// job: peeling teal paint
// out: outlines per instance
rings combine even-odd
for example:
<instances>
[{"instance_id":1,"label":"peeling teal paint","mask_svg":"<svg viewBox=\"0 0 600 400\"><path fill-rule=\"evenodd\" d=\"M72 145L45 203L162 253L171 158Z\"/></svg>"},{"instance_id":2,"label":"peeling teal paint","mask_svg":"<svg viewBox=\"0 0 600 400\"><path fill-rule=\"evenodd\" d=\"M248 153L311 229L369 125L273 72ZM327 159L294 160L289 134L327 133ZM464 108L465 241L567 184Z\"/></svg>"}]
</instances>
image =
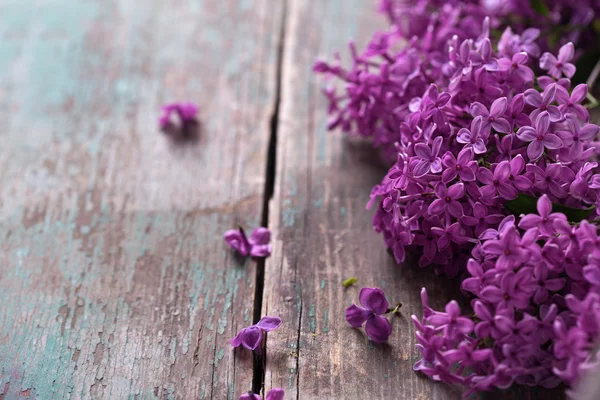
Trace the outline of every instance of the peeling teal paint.
<instances>
[{"instance_id":1,"label":"peeling teal paint","mask_svg":"<svg viewBox=\"0 0 600 400\"><path fill-rule=\"evenodd\" d=\"M324 311L323 324L323 332L326 333L329 331L328 326L328 315L329 311L327 308Z\"/></svg>"},{"instance_id":2,"label":"peeling teal paint","mask_svg":"<svg viewBox=\"0 0 600 400\"><path fill-rule=\"evenodd\" d=\"M320 288L323 289L325 287L326 283L327 282L323 279L324 280L321 280L320 284Z\"/></svg>"},{"instance_id":3,"label":"peeling teal paint","mask_svg":"<svg viewBox=\"0 0 600 400\"><path fill-rule=\"evenodd\" d=\"M315 333L316 331L315 305L311 303L310 308L308 313L309 321L309 328L312 333Z\"/></svg>"}]
</instances>

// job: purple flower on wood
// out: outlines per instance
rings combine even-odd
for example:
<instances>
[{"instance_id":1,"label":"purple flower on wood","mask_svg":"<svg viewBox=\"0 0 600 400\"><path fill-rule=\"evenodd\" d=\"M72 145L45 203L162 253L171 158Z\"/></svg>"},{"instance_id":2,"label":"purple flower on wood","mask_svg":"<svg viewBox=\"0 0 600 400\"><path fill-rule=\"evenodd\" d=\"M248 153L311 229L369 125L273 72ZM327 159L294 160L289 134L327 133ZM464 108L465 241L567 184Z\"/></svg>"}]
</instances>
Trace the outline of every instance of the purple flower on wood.
<instances>
[{"instance_id":1,"label":"purple flower on wood","mask_svg":"<svg viewBox=\"0 0 600 400\"><path fill-rule=\"evenodd\" d=\"M168 125L172 123L172 119L175 114L179 119L176 123L180 126L196 121L196 116L198 112L198 106L192 103L171 103L164 105L161 109L161 115L159 119L159 124L161 129L167 129Z\"/></svg>"},{"instance_id":2,"label":"purple flower on wood","mask_svg":"<svg viewBox=\"0 0 600 400\"><path fill-rule=\"evenodd\" d=\"M569 42L561 47L559 50L558 57L556 57L552 54L547 52L540 57L540 69L547 70L550 75L557 79L563 74L568 78L571 78L574 74L576 70L575 65L569 62L573 59L575 52L573 43Z\"/></svg>"},{"instance_id":3,"label":"purple flower on wood","mask_svg":"<svg viewBox=\"0 0 600 400\"><path fill-rule=\"evenodd\" d=\"M555 134L548 132L550 125L550 118L548 112L544 111L539 114L535 122L535 128L528 126L520 127L517 133L517 137L522 141L530 143L527 148L527 154L530 160L538 160L542 155L545 148L552 150L559 149L563 144L560 138Z\"/></svg>"},{"instance_id":4,"label":"purple flower on wood","mask_svg":"<svg viewBox=\"0 0 600 400\"><path fill-rule=\"evenodd\" d=\"M256 350L261 345L264 332L269 332L278 328L282 322L280 317L264 316L257 324L241 329L237 335L231 341L231 345L234 347L238 347L241 345L251 350Z\"/></svg>"},{"instance_id":5,"label":"purple flower on wood","mask_svg":"<svg viewBox=\"0 0 600 400\"><path fill-rule=\"evenodd\" d=\"M389 320L381 315L388 312L389 304L382 290L378 288L362 288L359 297L359 301L362 307L353 304L346 309L346 320L353 328L358 328L365 324L365 330L369 338L374 342L380 343L386 341L391 334L392 328Z\"/></svg>"},{"instance_id":6,"label":"purple flower on wood","mask_svg":"<svg viewBox=\"0 0 600 400\"><path fill-rule=\"evenodd\" d=\"M237 230L229 230L224 235L225 242L243 256L266 257L271 254L271 245L269 244L271 236L269 229L262 227L255 229L248 239L244 231L241 227Z\"/></svg>"},{"instance_id":7,"label":"purple flower on wood","mask_svg":"<svg viewBox=\"0 0 600 400\"><path fill-rule=\"evenodd\" d=\"M280 388L272 388L267 394L265 398L265 400L283 400L284 398L284 393L285 395L284 389ZM252 392L248 392L248 393L242 395L239 400L262 400L260 396Z\"/></svg>"}]
</instances>

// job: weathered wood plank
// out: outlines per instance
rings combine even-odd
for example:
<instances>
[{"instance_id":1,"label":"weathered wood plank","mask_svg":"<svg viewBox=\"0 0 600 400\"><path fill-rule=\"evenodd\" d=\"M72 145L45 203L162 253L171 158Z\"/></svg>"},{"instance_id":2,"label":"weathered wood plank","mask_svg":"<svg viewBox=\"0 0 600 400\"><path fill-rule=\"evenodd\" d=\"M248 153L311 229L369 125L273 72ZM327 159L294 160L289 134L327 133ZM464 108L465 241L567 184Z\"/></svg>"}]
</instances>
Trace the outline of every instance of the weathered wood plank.
<instances>
[{"instance_id":1,"label":"weathered wood plank","mask_svg":"<svg viewBox=\"0 0 600 400\"><path fill-rule=\"evenodd\" d=\"M238 224L258 226L262 209L269 122L275 100L277 48L283 10L281 2L269 0L175 0L171 1L103 0L0 0L0 99L2 103L0 169L0 249L0 398L121 398L233 399L252 386L252 359L247 353L233 352L228 342L238 329L251 323L256 267L252 260L241 265L222 244L222 232ZM193 100L201 106L202 133L198 141L175 145L157 132L158 109L164 101Z\"/></svg>"},{"instance_id":2,"label":"weathered wood plank","mask_svg":"<svg viewBox=\"0 0 600 400\"><path fill-rule=\"evenodd\" d=\"M374 13L374 3L361 0L291 0L288 6L283 64L282 96L278 137L275 195L270 208L270 224L274 239L274 254L266 262L263 314L280 315L285 323L267 339L266 389L279 386L286 388L287 398L296 399L460 399L461 389L437 383L413 371L412 366L418 357L410 314L422 315L419 293L422 287L427 287L433 307L440 308L457 294L457 283L436 277L431 269L420 269L411 265L398 267L384 248L381 238L371 230L371 212L365 210L371 187L380 181L386 170L374 162L377 158L370 146L326 132L326 102L320 91L323 83L310 72L315 56L328 57L336 50L346 48L347 39L353 37L363 44L376 29L386 26L384 20ZM383 288L391 302L402 301L402 315L392 318L393 333L387 344L371 344L362 332L351 328L344 320L345 307L358 300L359 289L364 286ZM344 289L340 283L351 275L358 278L357 286ZM528 398L529 394L519 394L514 398Z\"/></svg>"}]
</instances>

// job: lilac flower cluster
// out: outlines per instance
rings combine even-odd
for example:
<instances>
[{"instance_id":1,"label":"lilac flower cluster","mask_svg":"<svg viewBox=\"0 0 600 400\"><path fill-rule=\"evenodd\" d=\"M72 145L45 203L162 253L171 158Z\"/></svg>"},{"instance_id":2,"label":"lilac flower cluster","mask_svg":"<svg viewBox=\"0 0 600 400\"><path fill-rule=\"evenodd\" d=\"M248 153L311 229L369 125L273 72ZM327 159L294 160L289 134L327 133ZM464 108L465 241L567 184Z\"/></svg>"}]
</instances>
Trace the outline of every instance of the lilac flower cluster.
<instances>
[{"instance_id":1,"label":"lilac flower cluster","mask_svg":"<svg viewBox=\"0 0 600 400\"><path fill-rule=\"evenodd\" d=\"M412 100L421 96L432 83L440 88L465 86L456 80L459 71L465 75L473 73L475 68L483 65L487 71L503 70L504 79L517 91L520 84L533 82L533 74L526 64L539 57L543 50L553 52L568 42L585 44L597 51L597 38L592 23L600 19L600 2L589 0L578 1L554 0L537 2L544 9L534 11L528 1L430 0L381 0L380 9L392 23L390 29L375 34L365 51L359 54L353 42L349 43L352 56L351 68L343 67L337 54L333 63L319 61L314 64L314 71L345 82L344 93L339 93L331 86L324 91L329 101L330 129L340 128L344 132L372 137L376 147L381 147L385 159L394 161L394 144L403 140L412 126L403 124L415 105ZM478 97L499 98L498 89L489 84L487 73L479 73L468 86L470 92L482 90ZM565 73L570 78L575 71L571 61L549 55L542 59L544 65L559 65L550 69L549 74L558 78L558 73ZM492 54L489 44L478 40L476 52L468 45L460 46L467 40L489 36L490 30L499 38L497 54ZM432 102L426 116L436 109L444 106ZM564 54L572 58L574 54Z\"/></svg>"},{"instance_id":2,"label":"lilac flower cluster","mask_svg":"<svg viewBox=\"0 0 600 400\"><path fill-rule=\"evenodd\" d=\"M518 222L513 215L504 218L497 229L486 229L480 236L481 242L476 245L468 262L468 278L462 282L462 289L473 296L472 305L474 316L463 316L456 302L450 302L442 313L429 308L426 291L422 291L424 314L422 320L412 317L417 330L418 347L423 357L413 367L437 380L466 385L469 392L509 387L513 382L533 386L555 387L562 382L573 384L583 373L598 367L596 340L600 334L600 237L596 226L584 220L578 225L571 225L563 213L552 213L552 205L549 196L544 195L537 202L538 213L522 216Z\"/></svg>"},{"instance_id":3,"label":"lilac flower cluster","mask_svg":"<svg viewBox=\"0 0 600 400\"><path fill-rule=\"evenodd\" d=\"M467 254L477 241L478 235L487 228L496 228L506 213L505 202L517 199L519 195L540 196L548 192L553 202L576 208L585 208L598 202L599 192L591 179L598 164L587 161L596 151L594 140L600 128L588 122L590 114L581 103L586 100L587 88L583 83L572 88L568 78L573 71L569 63L574 51L571 42L561 47L557 58L546 52L541 58L540 66L556 76L538 76L536 87L527 52L503 55L492 51L485 21L482 34L475 40L455 41L450 50L450 62L443 67L451 76L449 86L441 90L432 83L422 95L411 100L409 112L401 124L401 135L395 146L399 158L380 184L373 188L371 204L380 197L379 206L373 218L375 230L382 233L385 241L399 263L405 260L406 250L415 250L420 256L420 266L432 264L441 265L449 276L459 273L460 254Z\"/></svg>"}]
</instances>

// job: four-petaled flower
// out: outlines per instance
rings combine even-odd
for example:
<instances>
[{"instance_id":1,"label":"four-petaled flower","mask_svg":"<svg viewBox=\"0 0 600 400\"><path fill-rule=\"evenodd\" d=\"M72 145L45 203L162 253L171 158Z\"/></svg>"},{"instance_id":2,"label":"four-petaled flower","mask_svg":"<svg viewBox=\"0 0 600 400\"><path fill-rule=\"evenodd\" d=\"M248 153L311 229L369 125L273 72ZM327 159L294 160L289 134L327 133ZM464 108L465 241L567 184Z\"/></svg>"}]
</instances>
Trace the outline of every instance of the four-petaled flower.
<instances>
[{"instance_id":1,"label":"four-petaled flower","mask_svg":"<svg viewBox=\"0 0 600 400\"><path fill-rule=\"evenodd\" d=\"M555 235L554 223L558 220L566 220L566 216L561 213L551 213L552 209L552 203L547 195L542 195L537 202L537 210L540 215L529 214L522 217L518 227L525 230L533 228L538 228L543 233L549 236Z\"/></svg>"},{"instance_id":2,"label":"four-petaled flower","mask_svg":"<svg viewBox=\"0 0 600 400\"><path fill-rule=\"evenodd\" d=\"M284 389L280 388L273 388L266 394L265 400L283 400L285 395ZM244 394L240 396L239 400L262 400L260 396L250 391L250 392Z\"/></svg>"},{"instance_id":3,"label":"four-petaled flower","mask_svg":"<svg viewBox=\"0 0 600 400\"><path fill-rule=\"evenodd\" d=\"M600 128L594 124L587 124L581 129L579 120L573 115L569 114L566 120L569 130L557 131L556 133L566 147L569 147L569 156L572 161L577 161L581 157L585 143L590 141L597 135Z\"/></svg>"},{"instance_id":4,"label":"four-petaled flower","mask_svg":"<svg viewBox=\"0 0 600 400\"><path fill-rule=\"evenodd\" d=\"M487 207L478 202L473 205L473 216L468 216L466 215L461 218L462 222L467 225L475 228L475 235L478 236L488 227L488 224L497 225L502 220L504 216L500 214L489 214Z\"/></svg>"},{"instance_id":5,"label":"four-petaled flower","mask_svg":"<svg viewBox=\"0 0 600 400\"><path fill-rule=\"evenodd\" d=\"M519 236L514 225L512 225L505 229L497 240L488 240L483 245L483 250L489 254L499 256L495 266L497 270L506 270L522 263L527 259L528 252L522 248Z\"/></svg>"},{"instance_id":6,"label":"four-petaled flower","mask_svg":"<svg viewBox=\"0 0 600 400\"><path fill-rule=\"evenodd\" d=\"M455 331L464 334L469 334L473 329L474 325L471 319L461 316L461 311L457 302L453 300L446 305L445 312L439 312L435 311L427 318L427 322L437 327L444 327L445 335L449 337L453 337Z\"/></svg>"},{"instance_id":7,"label":"four-petaled flower","mask_svg":"<svg viewBox=\"0 0 600 400\"><path fill-rule=\"evenodd\" d=\"M511 123L511 132L514 127L519 127L528 125L532 124L528 114L522 112L525 106L524 93L520 93L513 97L510 103L508 111L508 119ZM504 136L507 137L513 137L512 136Z\"/></svg>"},{"instance_id":8,"label":"four-petaled flower","mask_svg":"<svg viewBox=\"0 0 600 400\"><path fill-rule=\"evenodd\" d=\"M430 231L439 237L437 245L439 250L442 251L450 246L450 243L453 242L457 244L464 244L468 242L468 238L464 234L463 230L458 222L452 224L443 228L437 227L432 227Z\"/></svg>"},{"instance_id":9,"label":"four-petaled flower","mask_svg":"<svg viewBox=\"0 0 600 400\"><path fill-rule=\"evenodd\" d=\"M502 97L495 100L491 105L489 110L482 104L478 102L474 102L471 106L470 111L473 116L482 116L482 129L489 133L491 127L501 133L507 133L511 132L511 125L504 116L505 113L508 107L508 101L506 97Z\"/></svg>"},{"instance_id":10,"label":"four-petaled flower","mask_svg":"<svg viewBox=\"0 0 600 400\"><path fill-rule=\"evenodd\" d=\"M442 174L442 181L447 184L458 176L463 181L467 182L475 180L475 171L477 166L477 162L473 160L474 156L473 148L469 147L464 147L459 153L457 158L452 152L446 152L442 158L442 163L446 168Z\"/></svg>"},{"instance_id":11,"label":"four-petaled flower","mask_svg":"<svg viewBox=\"0 0 600 400\"><path fill-rule=\"evenodd\" d=\"M485 185L481 189L482 196L489 198L493 197L496 193L503 198L507 200L511 200L516 198L518 194L510 179L511 173L511 164L507 161L503 161L497 164L493 172L484 167L480 167L477 174L477 179Z\"/></svg>"},{"instance_id":12,"label":"four-petaled flower","mask_svg":"<svg viewBox=\"0 0 600 400\"><path fill-rule=\"evenodd\" d=\"M563 74L568 78L571 78L574 74L576 70L575 65L569 62L573 59L575 51L573 43L569 42L559 49L558 58L552 54L547 52L540 57L540 68L547 70L550 75L557 79Z\"/></svg>"},{"instance_id":13,"label":"four-petaled flower","mask_svg":"<svg viewBox=\"0 0 600 400\"><path fill-rule=\"evenodd\" d=\"M269 332L278 328L282 322L280 317L264 316L257 324L241 329L235 337L231 341L231 345L234 347L238 347L241 345L251 350L256 350L261 345L263 337L263 332Z\"/></svg>"},{"instance_id":14,"label":"four-petaled flower","mask_svg":"<svg viewBox=\"0 0 600 400\"><path fill-rule=\"evenodd\" d=\"M562 145L562 141L557 135L548 132L550 125L550 118L548 112L544 111L539 114L535 122L535 128L528 126L520 127L517 133L517 137L524 142L530 142L527 148L527 154L530 160L534 161L541 157L545 148L552 150L559 149Z\"/></svg>"},{"instance_id":15,"label":"four-petaled flower","mask_svg":"<svg viewBox=\"0 0 600 400\"><path fill-rule=\"evenodd\" d=\"M431 149L426 143L419 143L414 146L414 151L416 155L420 160L412 171L416 179L424 176L431 171L433 173L438 173L442 171L441 159L438 156L439 151L443 141L443 137L439 136L434 139Z\"/></svg>"},{"instance_id":16,"label":"four-petaled flower","mask_svg":"<svg viewBox=\"0 0 600 400\"><path fill-rule=\"evenodd\" d=\"M556 99L559 104L559 110L564 114L572 113L574 114L583 121L587 121L589 118L589 113L585 107L580 104L586 99L588 92L587 84L582 83L575 87L570 95L568 91L560 85L557 89L556 96Z\"/></svg>"},{"instance_id":17,"label":"four-petaled flower","mask_svg":"<svg viewBox=\"0 0 600 400\"><path fill-rule=\"evenodd\" d=\"M558 90L558 86L556 83L552 83L545 88L542 94L537 90L533 89L529 89L524 92L524 102L536 108L529 114L530 120L535 121L540 113L547 112L549 117L550 122L556 122L562 120L562 115L558 106L552 105L551 104L555 99Z\"/></svg>"},{"instance_id":18,"label":"four-petaled flower","mask_svg":"<svg viewBox=\"0 0 600 400\"><path fill-rule=\"evenodd\" d=\"M511 59L507 58L502 58L497 61L501 70L507 71L509 75L513 74L517 76L520 81L525 82L532 82L534 78L534 73L527 65L528 60L528 56L526 52L520 52L513 54Z\"/></svg>"},{"instance_id":19,"label":"four-petaled flower","mask_svg":"<svg viewBox=\"0 0 600 400\"><path fill-rule=\"evenodd\" d=\"M523 269L518 272L518 276L512 271L508 271L503 274L500 279L500 287L492 285L486 286L480 293L481 298L502 308L512 307L519 308L525 308L529 303L529 295L526 291L522 290L522 284L521 280L525 278L525 274L520 272L528 270Z\"/></svg>"},{"instance_id":20,"label":"four-petaled flower","mask_svg":"<svg viewBox=\"0 0 600 400\"><path fill-rule=\"evenodd\" d=\"M463 209L461 204L458 200L464 196L465 192L465 188L463 183L459 183L452 185L449 189L443 182L439 182L435 189L435 193L438 198L431 203L428 209L428 212L433 215L440 214L444 212L448 212L455 217L459 217L463 215Z\"/></svg>"},{"instance_id":21,"label":"four-petaled flower","mask_svg":"<svg viewBox=\"0 0 600 400\"><path fill-rule=\"evenodd\" d=\"M243 256L266 257L271 254L271 245L269 244L271 235L269 229L262 227L255 229L251 234L249 238L247 237L243 228L239 227L239 230L229 230L224 235L225 242L231 247L237 251Z\"/></svg>"},{"instance_id":22,"label":"four-petaled flower","mask_svg":"<svg viewBox=\"0 0 600 400\"><path fill-rule=\"evenodd\" d=\"M388 312L389 304L382 290L378 288L365 288L361 289L359 296L359 301L362 307L353 304L346 309L346 320L353 328L360 328L365 322L365 330L369 338L374 342L380 343L386 341L391 334L392 328L388 318L381 316Z\"/></svg>"},{"instance_id":23,"label":"four-petaled flower","mask_svg":"<svg viewBox=\"0 0 600 400\"><path fill-rule=\"evenodd\" d=\"M460 129L457 135L457 142L472 147L475 154L483 154L487 152L487 149L483 140L483 136L485 135L485 131L483 127L483 116L477 116L471 123L470 130L465 128Z\"/></svg>"}]
</instances>

